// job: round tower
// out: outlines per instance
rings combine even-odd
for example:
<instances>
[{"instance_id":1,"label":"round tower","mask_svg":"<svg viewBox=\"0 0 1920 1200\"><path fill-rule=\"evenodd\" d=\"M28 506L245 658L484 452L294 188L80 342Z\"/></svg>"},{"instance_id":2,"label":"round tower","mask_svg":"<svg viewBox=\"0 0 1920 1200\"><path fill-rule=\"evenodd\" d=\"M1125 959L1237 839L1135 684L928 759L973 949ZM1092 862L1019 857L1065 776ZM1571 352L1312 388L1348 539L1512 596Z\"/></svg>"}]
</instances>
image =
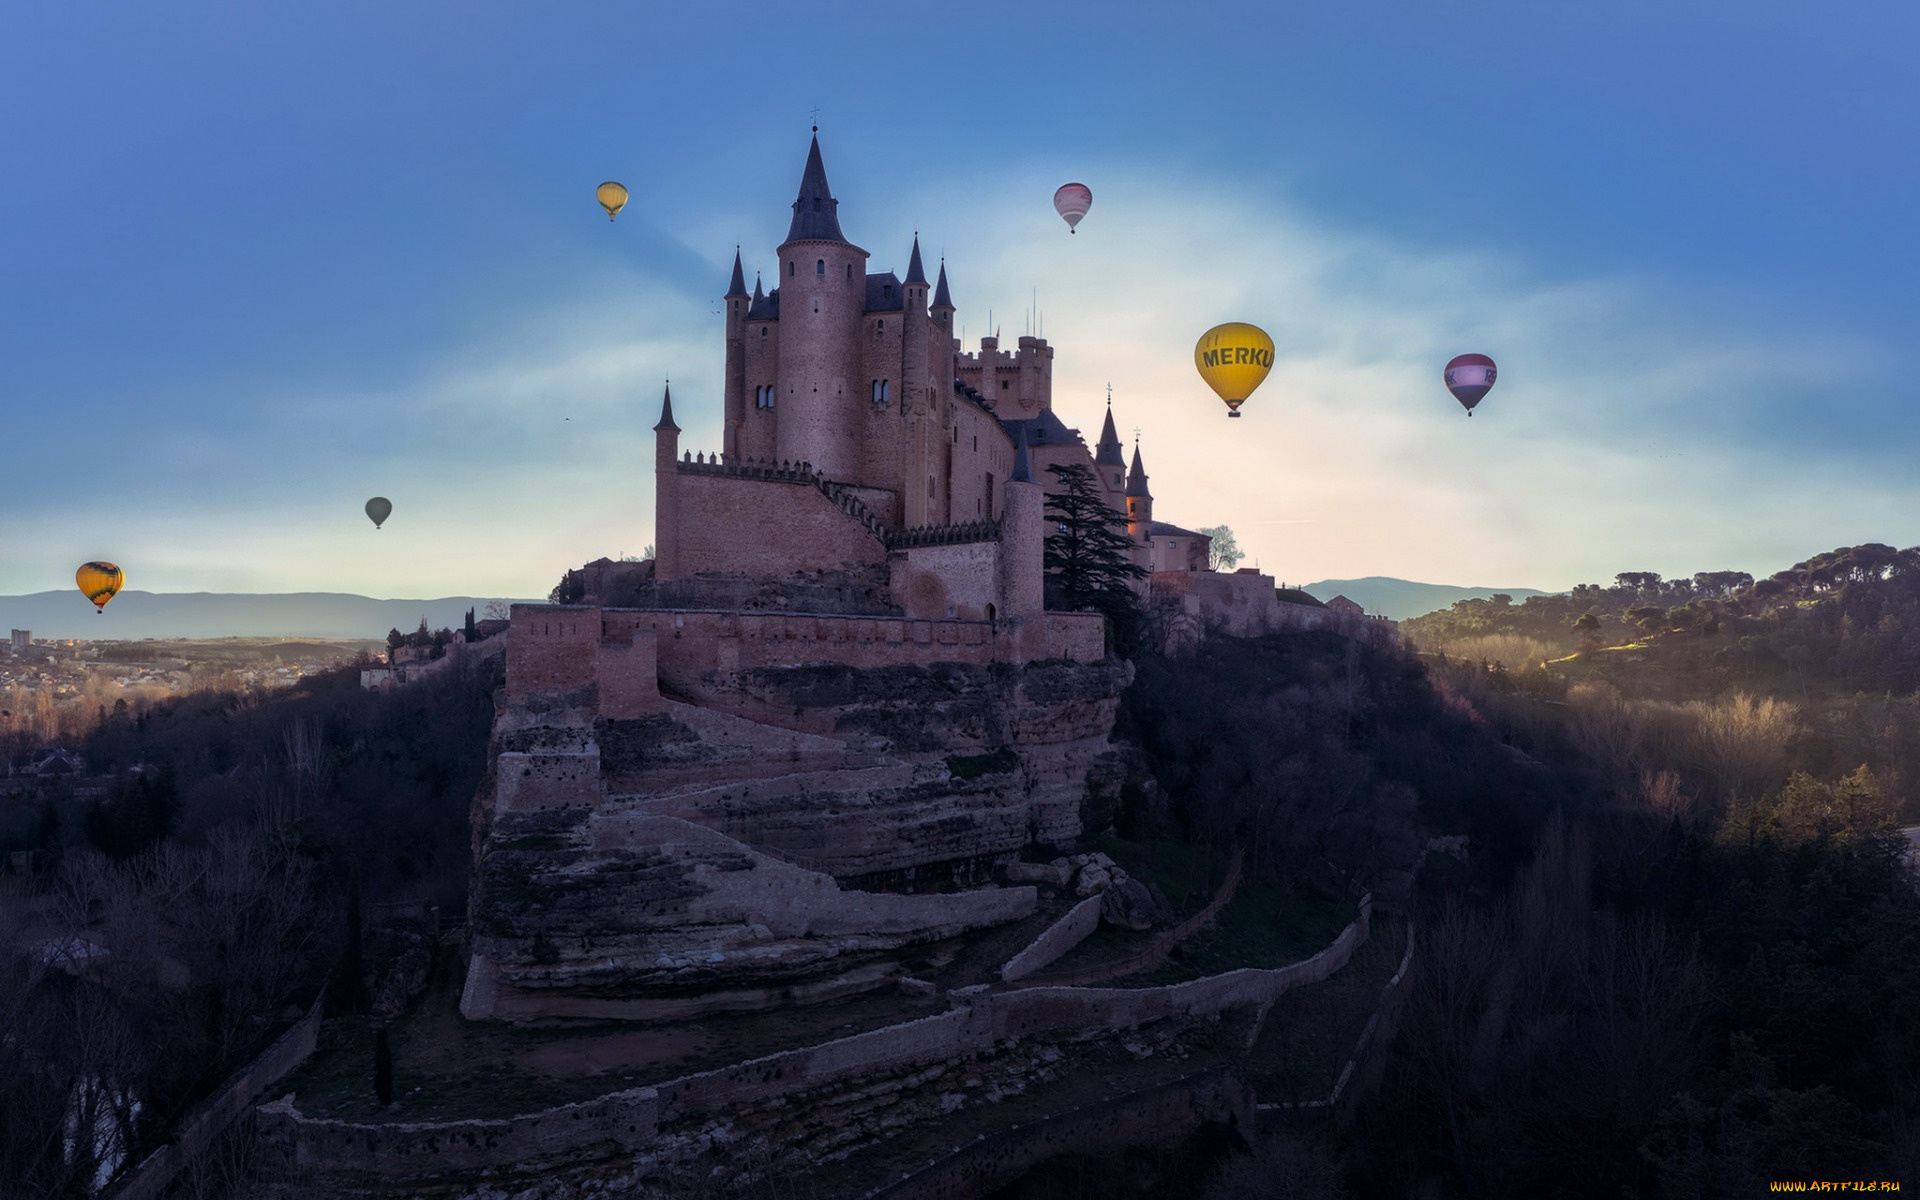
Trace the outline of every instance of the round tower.
<instances>
[{"instance_id":1,"label":"round tower","mask_svg":"<svg viewBox=\"0 0 1920 1200\"><path fill-rule=\"evenodd\" d=\"M836 217L837 202L830 194L816 135L811 146L787 240L778 248L780 277L779 370L775 458L809 463L818 474L837 479L857 479L861 460L860 432L863 414L859 379L863 358L860 335L865 307L867 252L845 240Z\"/></svg>"}]
</instances>

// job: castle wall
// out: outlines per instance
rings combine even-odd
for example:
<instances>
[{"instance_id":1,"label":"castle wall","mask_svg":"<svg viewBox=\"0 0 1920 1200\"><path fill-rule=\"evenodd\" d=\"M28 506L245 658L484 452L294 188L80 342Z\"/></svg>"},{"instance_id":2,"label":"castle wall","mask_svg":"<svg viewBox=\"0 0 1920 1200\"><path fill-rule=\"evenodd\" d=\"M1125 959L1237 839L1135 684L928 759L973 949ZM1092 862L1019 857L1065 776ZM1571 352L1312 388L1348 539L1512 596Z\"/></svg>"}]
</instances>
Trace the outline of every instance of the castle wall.
<instances>
[{"instance_id":1,"label":"castle wall","mask_svg":"<svg viewBox=\"0 0 1920 1200\"><path fill-rule=\"evenodd\" d=\"M997 542L972 542L938 546L913 547L890 555L889 591L910 618L988 621L990 616L1009 615L1000 587L1001 544Z\"/></svg>"},{"instance_id":2,"label":"castle wall","mask_svg":"<svg viewBox=\"0 0 1920 1200\"><path fill-rule=\"evenodd\" d=\"M610 1170L609 1160L650 1166L697 1157L704 1143L699 1130L756 1128L763 1144L798 1156L797 1167L821 1152L816 1133L796 1131L822 1103L862 1093L868 1106L892 1107L882 1129L941 1115L938 1108L915 1119L897 1111L909 1073L969 1060L982 1071L998 1060L1027 1071L1036 1039L1115 1031L1269 1004L1290 989L1324 979L1343 966L1368 935L1372 899L1366 898L1359 916L1330 946L1306 960L1273 970L1248 969L1160 988L1035 988L993 992L984 985L951 993L952 1011L600 1098L507 1119L370 1125L308 1117L288 1097L257 1110L261 1140L274 1163L342 1190L390 1188L485 1172L495 1187L508 1178L539 1179L559 1170L586 1167Z\"/></svg>"},{"instance_id":3,"label":"castle wall","mask_svg":"<svg viewBox=\"0 0 1920 1200\"><path fill-rule=\"evenodd\" d=\"M1149 589L1156 611L1177 610L1182 619L1181 638L1196 638L1212 632L1245 638L1289 630L1323 630L1365 640L1394 637L1394 628L1390 622L1341 614L1325 608L1280 601L1272 577L1254 572L1171 571L1152 574Z\"/></svg>"},{"instance_id":4,"label":"castle wall","mask_svg":"<svg viewBox=\"0 0 1920 1200\"><path fill-rule=\"evenodd\" d=\"M676 472L674 478L680 516L676 578L703 572L770 577L883 563L887 554L881 542L809 484Z\"/></svg>"},{"instance_id":5,"label":"castle wall","mask_svg":"<svg viewBox=\"0 0 1920 1200\"><path fill-rule=\"evenodd\" d=\"M1082 901L1051 925L1036 939L1002 966L1000 974L1003 980L1010 983L1026 977L1055 961L1076 947L1099 927L1102 915L1102 896L1094 895Z\"/></svg>"}]
</instances>

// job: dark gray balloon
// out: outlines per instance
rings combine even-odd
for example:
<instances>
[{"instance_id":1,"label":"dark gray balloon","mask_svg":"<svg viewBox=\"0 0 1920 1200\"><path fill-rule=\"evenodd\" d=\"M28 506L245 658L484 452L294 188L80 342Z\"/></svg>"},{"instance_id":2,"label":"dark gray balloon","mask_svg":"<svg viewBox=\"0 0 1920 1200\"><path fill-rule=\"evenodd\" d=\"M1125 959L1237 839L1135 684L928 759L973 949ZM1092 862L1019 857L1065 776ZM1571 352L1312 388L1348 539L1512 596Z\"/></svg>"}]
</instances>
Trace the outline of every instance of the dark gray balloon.
<instances>
[{"instance_id":1,"label":"dark gray balloon","mask_svg":"<svg viewBox=\"0 0 1920 1200\"><path fill-rule=\"evenodd\" d=\"M367 501L365 508L366 513L378 529L391 514L393 505L387 498L376 496Z\"/></svg>"}]
</instances>

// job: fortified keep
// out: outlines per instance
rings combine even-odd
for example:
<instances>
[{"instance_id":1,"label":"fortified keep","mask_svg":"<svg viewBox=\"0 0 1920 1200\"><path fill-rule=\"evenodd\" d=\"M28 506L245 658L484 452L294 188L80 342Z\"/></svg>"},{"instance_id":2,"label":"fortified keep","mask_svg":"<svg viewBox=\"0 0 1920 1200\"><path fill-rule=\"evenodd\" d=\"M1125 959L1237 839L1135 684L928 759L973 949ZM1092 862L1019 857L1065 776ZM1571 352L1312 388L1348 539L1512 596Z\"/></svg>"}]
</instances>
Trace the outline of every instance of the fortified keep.
<instances>
[{"instance_id":1,"label":"fortified keep","mask_svg":"<svg viewBox=\"0 0 1920 1200\"><path fill-rule=\"evenodd\" d=\"M916 237L904 277L869 271L868 253L844 238L817 140L811 144L773 287L748 290L737 254L726 300L723 446L682 450L671 394L663 397L656 433L656 559L632 565L602 560L568 576L569 604L513 606L506 685L476 816L473 956L462 1008L469 1017L534 1021L571 1018L659 1019L816 1001L888 984L946 960L960 935L1032 912L1033 888L990 886L996 868L1031 846L1065 846L1114 801L1122 772L1109 737L1129 665L1106 658L1101 615L1044 608L1045 493L1057 464L1083 465L1129 531L1135 557L1193 628L1225 613L1234 632L1258 632L1277 605L1269 576L1209 572L1207 536L1157 521L1139 447L1126 462L1110 410L1094 448L1052 411L1052 347L1035 336L961 352L945 262L930 285Z\"/></svg>"}]
</instances>

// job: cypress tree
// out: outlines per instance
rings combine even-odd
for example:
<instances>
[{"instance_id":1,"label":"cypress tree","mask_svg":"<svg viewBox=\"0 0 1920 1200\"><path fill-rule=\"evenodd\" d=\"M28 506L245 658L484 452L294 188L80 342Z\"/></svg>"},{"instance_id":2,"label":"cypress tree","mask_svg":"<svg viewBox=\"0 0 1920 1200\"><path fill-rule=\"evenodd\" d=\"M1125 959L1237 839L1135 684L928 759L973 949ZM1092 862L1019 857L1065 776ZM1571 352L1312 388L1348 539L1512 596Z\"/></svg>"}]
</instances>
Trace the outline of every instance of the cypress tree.
<instances>
[{"instance_id":1,"label":"cypress tree","mask_svg":"<svg viewBox=\"0 0 1920 1200\"><path fill-rule=\"evenodd\" d=\"M1045 510L1050 529L1045 542L1044 561L1047 608L1072 611L1093 610L1107 615L1111 647L1128 654L1138 645L1142 624L1140 603L1134 585L1149 572L1132 561L1133 544L1126 532L1126 519L1106 502L1090 469L1080 464L1053 464L1049 466L1063 489L1045 496Z\"/></svg>"}]
</instances>

